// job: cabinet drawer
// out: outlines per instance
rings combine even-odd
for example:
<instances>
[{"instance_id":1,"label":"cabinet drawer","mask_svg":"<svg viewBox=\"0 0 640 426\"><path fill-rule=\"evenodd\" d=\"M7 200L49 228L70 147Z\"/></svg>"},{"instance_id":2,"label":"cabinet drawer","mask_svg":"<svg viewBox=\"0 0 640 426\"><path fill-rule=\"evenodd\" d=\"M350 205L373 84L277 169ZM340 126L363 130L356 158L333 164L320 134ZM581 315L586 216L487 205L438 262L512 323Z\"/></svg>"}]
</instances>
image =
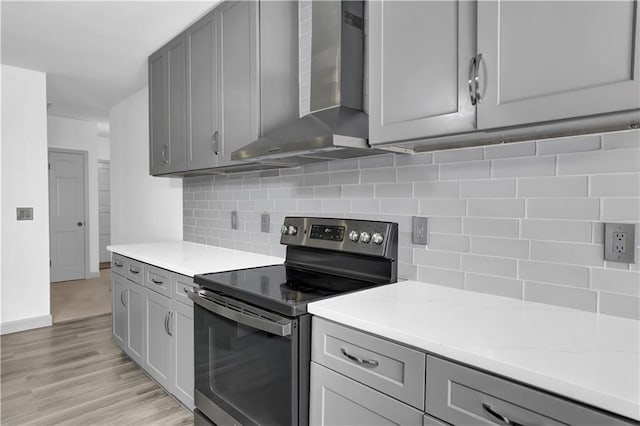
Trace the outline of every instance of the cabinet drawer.
<instances>
[{"instance_id":1,"label":"cabinet drawer","mask_svg":"<svg viewBox=\"0 0 640 426\"><path fill-rule=\"evenodd\" d=\"M141 285L143 284L144 269L145 265L144 263L131 259L126 259L125 268L125 274L128 279Z\"/></svg>"},{"instance_id":2,"label":"cabinet drawer","mask_svg":"<svg viewBox=\"0 0 640 426\"><path fill-rule=\"evenodd\" d=\"M322 366L312 362L311 367L310 410L310 426L359 425L392 425L423 426L423 413L420 411Z\"/></svg>"},{"instance_id":3,"label":"cabinet drawer","mask_svg":"<svg viewBox=\"0 0 640 426\"><path fill-rule=\"evenodd\" d=\"M188 298L187 294L198 286L193 282L193 278L179 274L173 273L171 279L172 296L171 296L174 300L179 301L189 306L193 306L192 300Z\"/></svg>"},{"instance_id":4,"label":"cabinet drawer","mask_svg":"<svg viewBox=\"0 0 640 426\"><path fill-rule=\"evenodd\" d=\"M455 425L475 424L502 425L506 423L529 425L539 424L550 425L572 424L585 426L610 425L632 425L623 420L543 392L460 365L434 357L427 356L426 412Z\"/></svg>"},{"instance_id":5,"label":"cabinet drawer","mask_svg":"<svg viewBox=\"0 0 640 426\"><path fill-rule=\"evenodd\" d=\"M154 291L167 297L171 297L171 272L151 265L145 265L145 275L144 286Z\"/></svg>"},{"instance_id":6,"label":"cabinet drawer","mask_svg":"<svg viewBox=\"0 0 640 426\"><path fill-rule=\"evenodd\" d=\"M126 276L126 264L127 258L118 254L114 253L113 252L111 262L111 269L112 273L115 273L121 276Z\"/></svg>"},{"instance_id":7,"label":"cabinet drawer","mask_svg":"<svg viewBox=\"0 0 640 426\"><path fill-rule=\"evenodd\" d=\"M424 409L425 354L368 334L318 318L314 316L312 330L312 360L413 406L421 410Z\"/></svg>"}]
</instances>

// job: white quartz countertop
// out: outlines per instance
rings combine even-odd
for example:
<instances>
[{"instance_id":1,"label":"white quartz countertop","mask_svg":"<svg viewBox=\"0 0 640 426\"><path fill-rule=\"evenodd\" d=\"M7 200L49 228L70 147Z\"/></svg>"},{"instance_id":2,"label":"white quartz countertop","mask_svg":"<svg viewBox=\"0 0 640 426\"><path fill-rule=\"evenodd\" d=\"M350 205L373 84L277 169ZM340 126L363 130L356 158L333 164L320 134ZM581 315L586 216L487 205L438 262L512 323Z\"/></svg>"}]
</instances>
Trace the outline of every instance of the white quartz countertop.
<instances>
[{"instance_id":1,"label":"white quartz countertop","mask_svg":"<svg viewBox=\"0 0 640 426\"><path fill-rule=\"evenodd\" d=\"M275 257L243 251L217 247L183 241L169 241L165 242L119 245L114 245L106 247L109 251L185 275L192 277L197 274L216 272L238 269L280 264L284 262L283 258Z\"/></svg>"},{"instance_id":2,"label":"white quartz countertop","mask_svg":"<svg viewBox=\"0 0 640 426\"><path fill-rule=\"evenodd\" d=\"M387 338L544 389L636 420L640 420L640 321L592 313L410 281L406 281L316 302L309 304L308 311L318 316Z\"/></svg>"}]
</instances>

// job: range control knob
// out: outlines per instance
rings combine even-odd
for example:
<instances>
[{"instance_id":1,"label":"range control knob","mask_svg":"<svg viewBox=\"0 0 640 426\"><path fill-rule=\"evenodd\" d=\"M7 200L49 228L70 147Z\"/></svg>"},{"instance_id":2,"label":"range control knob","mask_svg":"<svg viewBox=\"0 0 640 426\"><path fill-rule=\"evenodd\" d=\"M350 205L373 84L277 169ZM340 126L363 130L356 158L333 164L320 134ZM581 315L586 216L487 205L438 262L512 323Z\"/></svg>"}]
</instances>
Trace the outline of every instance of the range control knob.
<instances>
[{"instance_id":1,"label":"range control knob","mask_svg":"<svg viewBox=\"0 0 640 426\"><path fill-rule=\"evenodd\" d=\"M291 235L296 235L298 231L298 228L295 226L292 225L288 227L288 234Z\"/></svg>"},{"instance_id":2,"label":"range control knob","mask_svg":"<svg viewBox=\"0 0 640 426\"><path fill-rule=\"evenodd\" d=\"M281 229L281 233L284 234L288 234L288 226L286 225L282 225Z\"/></svg>"},{"instance_id":3,"label":"range control knob","mask_svg":"<svg viewBox=\"0 0 640 426\"><path fill-rule=\"evenodd\" d=\"M354 242L356 242L359 240L359 236L358 232L354 230L349 233L349 239Z\"/></svg>"},{"instance_id":4,"label":"range control knob","mask_svg":"<svg viewBox=\"0 0 640 426\"><path fill-rule=\"evenodd\" d=\"M384 237L382 234L378 233L374 233L372 236L372 240L374 244L380 245L384 241Z\"/></svg>"},{"instance_id":5,"label":"range control knob","mask_svg":"<svg viewBox=\"0 0 640 426\"><path fill-rule=\"evenodd\" d=\"M364 243L369 243L369 242L371 239L371 237L369 233L365 231L362 231L360 235L360 240Z\"/></svg>"}]
</instances>

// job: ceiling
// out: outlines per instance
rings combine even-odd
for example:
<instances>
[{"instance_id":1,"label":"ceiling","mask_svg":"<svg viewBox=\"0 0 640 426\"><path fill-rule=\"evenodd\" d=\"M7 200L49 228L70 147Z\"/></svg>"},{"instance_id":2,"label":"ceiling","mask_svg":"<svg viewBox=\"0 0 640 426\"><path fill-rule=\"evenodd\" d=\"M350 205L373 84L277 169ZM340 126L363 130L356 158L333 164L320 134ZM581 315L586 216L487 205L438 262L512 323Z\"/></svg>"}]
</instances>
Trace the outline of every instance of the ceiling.
<instances>
[{"instance_id":1,"label":"ceiling","mask_svg":"<svg viewBox=\"0 0 640 426\"><path fill-rule=\"evenodd\" d=\"M100 122L108 121L109 109L133 93L147 85L147 57L215 5L219 1L8 1L2 0L0 4L1 24L1 60L2 64L40 71L47 73L47 100L50 105L49 114Z\"/></svg>"}]
</instances>

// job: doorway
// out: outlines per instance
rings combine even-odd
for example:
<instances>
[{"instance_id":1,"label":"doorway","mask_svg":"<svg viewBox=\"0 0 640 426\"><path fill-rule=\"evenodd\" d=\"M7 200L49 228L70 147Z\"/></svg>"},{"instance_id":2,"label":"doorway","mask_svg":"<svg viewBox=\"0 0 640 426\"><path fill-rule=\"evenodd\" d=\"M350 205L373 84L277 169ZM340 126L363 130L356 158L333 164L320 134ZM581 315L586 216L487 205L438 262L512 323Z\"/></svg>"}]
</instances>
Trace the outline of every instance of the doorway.
<instances>
[{"instance_id":1,"label":"doorway","mask_svg":"<svg viewBox=\"0 0 640 426\"><path fill-rule=\"evenodd\" d=\"M87 180L88 170L87 151L49 149L49 207L50 229L50 282L55 282L85 279L89 270L88 262L89 258L87 251L89 247L87 223L88 213L88 189Z\"/></svg>"}]
</instances>

